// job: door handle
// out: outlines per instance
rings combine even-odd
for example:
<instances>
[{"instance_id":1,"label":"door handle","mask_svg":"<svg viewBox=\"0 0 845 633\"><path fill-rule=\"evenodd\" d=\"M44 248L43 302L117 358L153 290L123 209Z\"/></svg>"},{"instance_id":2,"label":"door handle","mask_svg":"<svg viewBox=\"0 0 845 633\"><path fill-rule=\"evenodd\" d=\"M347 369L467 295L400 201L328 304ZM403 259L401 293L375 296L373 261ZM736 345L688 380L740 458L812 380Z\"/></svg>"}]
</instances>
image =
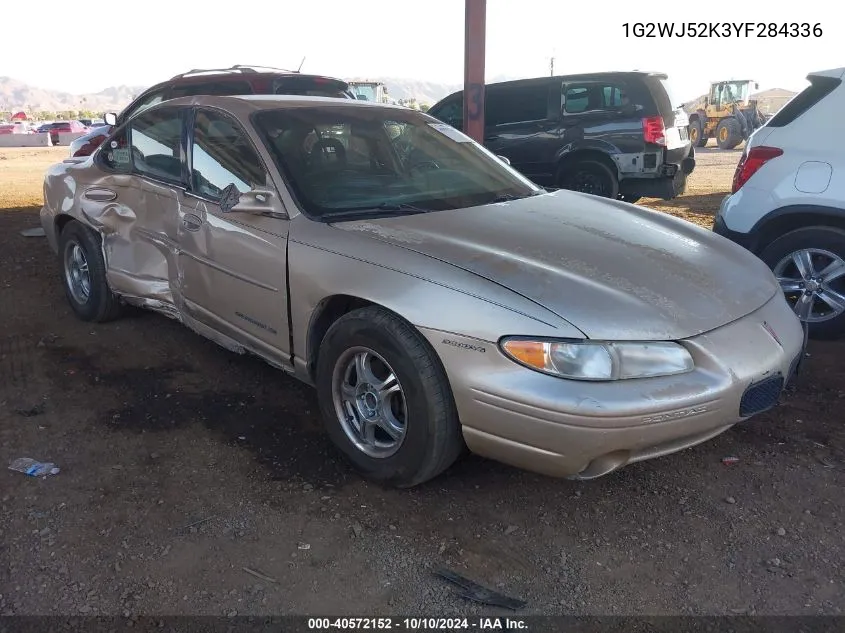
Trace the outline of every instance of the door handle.
<instances>
[{"instance_id":1,"label":"door handle","mask_svg":"<svg viewBox=\"0 0 845 633\"><path fill-rule=\"evenodd\" d=\"M90 188L85 191L84 196L87 199L100 202L107 202L115 200L117 197L117 193L109 189L101 188Z\"/></svg>"}]
</instances>

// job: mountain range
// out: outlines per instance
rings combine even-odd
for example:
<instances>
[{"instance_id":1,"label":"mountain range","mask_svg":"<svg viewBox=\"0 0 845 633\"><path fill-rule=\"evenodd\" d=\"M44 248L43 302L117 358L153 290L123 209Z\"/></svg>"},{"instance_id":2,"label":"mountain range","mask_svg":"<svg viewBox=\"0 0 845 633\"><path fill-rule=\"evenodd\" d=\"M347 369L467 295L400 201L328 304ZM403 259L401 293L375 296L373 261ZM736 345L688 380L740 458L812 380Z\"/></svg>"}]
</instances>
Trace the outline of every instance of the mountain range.
<instances>
[{"instance_id":1,"label":"mountain range","mask_svg":"<svg viewBox=\"0 0 845 633\"><path fill-rule=\"evenodd\" d=\"M90 110L96 112L118 112L131 102L133 98L148 87L123 85L110 87L95 93L75 94L33 86L11 77L0 77L0 111L14 111L23 110L28 112L43 111ZM403 78L387 77L378 77L374 80L381 81L386 85L389 95L396 99L416 99L418 103L431 105L447 95L463 87L458 84L442 83ZM492 81L500 81L505 78L496 78Z\"/></svg>"}]
</instances>

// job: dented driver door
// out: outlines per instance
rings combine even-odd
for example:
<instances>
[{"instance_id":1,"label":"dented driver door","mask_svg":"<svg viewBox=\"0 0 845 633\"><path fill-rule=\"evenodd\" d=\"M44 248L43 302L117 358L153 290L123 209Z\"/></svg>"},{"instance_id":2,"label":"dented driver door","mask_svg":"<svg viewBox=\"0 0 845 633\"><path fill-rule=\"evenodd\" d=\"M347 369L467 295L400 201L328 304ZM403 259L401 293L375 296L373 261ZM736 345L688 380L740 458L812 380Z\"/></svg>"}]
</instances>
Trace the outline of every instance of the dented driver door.
<instances>
[{"instance_id":1,"label":"dented driver door","mask_svg":"<svg viewBox=\"0 0 845 633\"><path fill-rule=\"evenodd\" d=\"M184 310L195 320L211 328L229 340L217 340L224 346L235 343L284 368L290 367L290 355L286 279L286 258L288 223L278 196L270 196L264 213L230 211L221 210L221 194L230 184L243 194L257 188L273 188L267 169L245 132L235 120L219 111L198 109L189 136L190 168L190 186L182 201L178 226L179 270Z\"/></svg>"},{"instance_id":2,"label":"dented driver door","mask_svg":"<svg viewBox=\"0 0 845 633\"><path fill-rule=\"evenodd\" d=\"M177 244L180 199L186 185L186 177L183 168L183 130L184 108L162 107L140 114L115 134L97 156L101 176L96 182L86 185L81 193L81 211L87 221L102 234L107 269L107 278L111 287L129 300L175 316L174 288L178 285Z\"/></svg>"}]
</instances>

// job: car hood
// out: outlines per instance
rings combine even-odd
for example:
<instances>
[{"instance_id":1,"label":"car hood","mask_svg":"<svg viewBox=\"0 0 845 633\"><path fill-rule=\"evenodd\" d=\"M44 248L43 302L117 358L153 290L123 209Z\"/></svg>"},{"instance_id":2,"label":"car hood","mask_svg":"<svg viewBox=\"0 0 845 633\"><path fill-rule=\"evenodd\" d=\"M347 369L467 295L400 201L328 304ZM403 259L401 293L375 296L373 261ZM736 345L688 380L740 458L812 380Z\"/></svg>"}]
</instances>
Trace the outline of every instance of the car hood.
<instances>
[{"instance_id":1,"label":"car hood","mask_svg":"<svg viewBox=\"0 0 845 633\"><path fill-rule=\"evenodd\" d=\"M562 317L592 339L617 340L678 340L709 331L746 315L765 304L779 289L773 275L759 259L726 239L693 224L646 208L569 191L560 191L524 199L469 208L389 218L335 223L337 229L360 233L456 266L514 291Z\"/></svg>"}]
</instances>

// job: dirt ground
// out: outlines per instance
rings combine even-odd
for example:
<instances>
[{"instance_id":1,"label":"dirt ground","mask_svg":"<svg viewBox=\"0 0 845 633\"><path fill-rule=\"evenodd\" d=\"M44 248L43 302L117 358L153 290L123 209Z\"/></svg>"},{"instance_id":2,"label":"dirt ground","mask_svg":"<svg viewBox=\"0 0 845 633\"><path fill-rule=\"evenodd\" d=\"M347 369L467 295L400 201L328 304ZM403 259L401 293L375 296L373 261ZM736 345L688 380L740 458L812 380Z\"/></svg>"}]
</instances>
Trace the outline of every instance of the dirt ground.
<instances>
[{"instance_id":1,"label":"dirt ground","mask_svg":"<svg viewBox=\"0 0 845 633\"><path fill-rule=\"evenodd\" d=\"M20 230L36 227L43 169L66 155L66 147L41 150L0 150L0 463L24 456L55 462L62 472L44 480L0 470L0 614L416 614L497 613L466 601L431 572L443 564L487 586L527 601L526 614L841 614L845 606L843 540L845 461L843 343L812 343L803 373L778 407L701 446L585 483L543 478L470 456L434 482L410 491L385 490L353 475L321 434L313 392L255 359L230 354L166 318L144 312L107 325L87 325L74 318L62 294L56 261L43 238L21 237ZM704 150L685 197L650 206L708 226L729 184L739 153Z\"/></svg>"}]
</instances>

